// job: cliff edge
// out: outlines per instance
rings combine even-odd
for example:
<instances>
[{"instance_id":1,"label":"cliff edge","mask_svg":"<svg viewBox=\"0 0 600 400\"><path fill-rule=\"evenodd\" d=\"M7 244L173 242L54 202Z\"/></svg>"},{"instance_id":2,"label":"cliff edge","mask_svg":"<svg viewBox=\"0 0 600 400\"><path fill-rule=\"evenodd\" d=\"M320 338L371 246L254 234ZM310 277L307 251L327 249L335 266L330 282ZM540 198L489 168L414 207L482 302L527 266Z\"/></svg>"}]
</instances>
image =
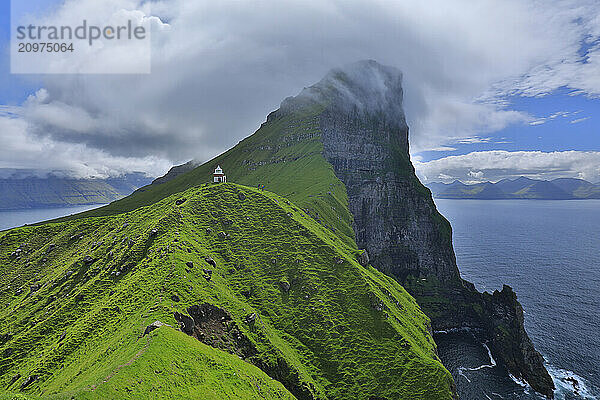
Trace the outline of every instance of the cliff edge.
<instances>
[{"instance_id":1,"label":"cliff edge","mask_svg":"<svg viewBox=\"0 0 600 400\"><path fill-rule=\"evenodd\" d=\"M418 180L409 156L408 130L402 105L403 96L401 71L368 60L333 70L317 84L302 91L297 97L286 99L277 113L292 113L310 105L318 104L324 107L319 118L324 157L332 165L336 175L346 186L350 210L354 218L353 226L357 245L368 252L371 264L378 269L394 277L414 296L424 311L432 320L434 330L468 327L480 332L483 340L488 341L494 356L503 363L514 376L528 382L533 389L549 398L553 398L554 384L544 365L543 357L535 349L524 328L523 311L512 289L508 286L491 294L478 292L472 284L461 278L452 245L452 232L450 224L437 210L429 190Z\"/></svg>"}]
</instances>

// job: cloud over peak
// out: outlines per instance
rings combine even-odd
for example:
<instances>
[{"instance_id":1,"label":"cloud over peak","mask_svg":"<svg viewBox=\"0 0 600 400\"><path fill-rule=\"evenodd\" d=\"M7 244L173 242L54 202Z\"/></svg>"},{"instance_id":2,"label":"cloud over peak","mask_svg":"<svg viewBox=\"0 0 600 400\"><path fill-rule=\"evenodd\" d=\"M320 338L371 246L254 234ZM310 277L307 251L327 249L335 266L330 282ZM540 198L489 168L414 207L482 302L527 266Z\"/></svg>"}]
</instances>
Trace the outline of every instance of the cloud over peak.
<instances>
[{"instance_id":1,"label":"cloud over peak","mask_svg":"<svg viewBox=\"0 0 600 400\"><path fill-rule=\"evenodd\" d=\"M600 47L590 44L581 55L582 44L600 38L600 4L594 1L484 0L475 4L470 0L447 0L390 2L381 0L340 2L303 0L250 2L163 0L159 1L111 0L111 4L127 10L136 9L146 18L153 18L161 28L152 32L152 75L89 75L41 76L42 90L21 106L17 122L4 115L1 122L20 134L0 133L5 149L0 149L0 159L5 165L15 158L6 149L18 147L35 160L36 143L44 142L69 154L78 171L94 170L90 158L103 160L117 169L128 168L132 161L159 175L167 165L192 159L205 160L225 150L252 132L283 99L320 80L332 68L368 58L402 70L404 77L404 108L411 131L412 152L443 149L501 129L512 124L537 124L535 117L513 109L503 99L507 94L542 95L564 85L592 96L600 94ZM100 6L96 0L65 1L55 14L68 21L79 21ZM26 165L27 156L16 160Z\"/></svg>"}]
</instances>

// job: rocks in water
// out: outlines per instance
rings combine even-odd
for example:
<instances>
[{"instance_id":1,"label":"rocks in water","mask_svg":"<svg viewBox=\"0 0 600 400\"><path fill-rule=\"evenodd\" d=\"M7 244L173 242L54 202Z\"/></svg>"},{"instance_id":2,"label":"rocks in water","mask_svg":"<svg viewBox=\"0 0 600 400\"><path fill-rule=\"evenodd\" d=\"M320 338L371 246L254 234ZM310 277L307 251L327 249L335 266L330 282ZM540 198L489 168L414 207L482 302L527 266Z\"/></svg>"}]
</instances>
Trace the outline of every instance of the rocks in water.
<instances>
[{"instance_id":1,"label":"rocks in water","mask_svg":"<svg viewBox=\"0 0 600 400\"><path fill-rule=\"evenodd\" d=\"M154 322L146 327L142 335L142 337L159 328L165 326L170 327L170 325L163 323L162 322L157 320L157 321Z\"/></svg>"},{"instance_id":2,"label":"rocks in water","mask_svg":"<svg viewBox=\"0 0 600 400\"><path fill-rule=\"evenodd\" d=\"M175 204L178 206L184 204L187 200L187 198L182 198L177 200L176 200Z\"/></svg>"},{"instance_id":3,"label":"rocks in water","mask_svg":"<svg viewBox=\"0 0 600 400\"><path fill-rule=\"evenodd\" d=\"M549 398L552 398L555 387L552 379L544 366L543 356L535 349L533 343L525 331L523 309L510 285L504 285L502 291L497 290L491 295L485 291L480 297L481 305L484 311L481 317L484 330L490 341L490 348L497 359L503 363L512 374L527 381L533 389Z\"/></svg>"},{"instance_id":4,"label":"rocks in water","mask_svg":"<svg viewBox=\"0 0 600 400\"><path fill-rule=\"evenodd\" d=\"M578 380L573 377L569 377L571 376L564 378L564 382L565 381L570 384L573 388L574 393L577 395L579 395L580 388L580 384Z\"/></svg>"},{"instance_id":5,"label":"rocks in water","mask_svg":"<svg viewBox=\"0 0 600 400\"><path fill-rule=\"evenodd\" d=\"M360 265L365 266L367 266L368 265L370 261L368 253L366 250L363 250L358 257L358 261Z\"/></svg>"},{"instance_id":6,"label":"rocks in water","mask_svg":"<svg viewBox=\"0 0 600 400\"><path fill-rule=\"evenodd\" d=\"M216 266L217 266L215 261L210 256L206 256L208 257L205 257L205 261L209 264L216 268Z\"/></svg>"},{"instance_id":7,"label":"rocks in water","mask_svg":"<svg viewBox=\"0 0 600 400\"><path fill-rule=\"evenodd\" d=\"M172 296L170 297L172 301L177 302L181 301L180 300L179 296L175 294L172 294L174 295L170 295Z\"/></svg>"},{"instance_id":8,"label":"rocks in water","mask_svg":"<svg viewBox=\"0 0 600 400\"><path fill-rule=\"evenodd\" d=\"M30 376L24 380L20 387L21 389L22 390L26 388L35 382L39 379L39 376L37 375L32 375Z\"/></svg>"},{"instance_id":9,"label":"rocks in water","mask_svg":"<svg viewBox=\"0 0 600 400\"><path fill-rule=\"evenodd\" d=\"M279 281L279 286L283 292L288 293L290 289L290 283L286 280L283 280Z\"/></svg>"}]
</instances>

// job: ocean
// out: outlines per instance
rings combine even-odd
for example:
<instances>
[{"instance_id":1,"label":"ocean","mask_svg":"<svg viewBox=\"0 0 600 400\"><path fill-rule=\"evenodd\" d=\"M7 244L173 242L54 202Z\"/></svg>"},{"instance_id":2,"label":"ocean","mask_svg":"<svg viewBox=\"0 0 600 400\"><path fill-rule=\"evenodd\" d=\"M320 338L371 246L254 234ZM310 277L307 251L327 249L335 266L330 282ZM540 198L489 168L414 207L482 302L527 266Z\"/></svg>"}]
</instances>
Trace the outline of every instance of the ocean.
<instances>
[{"instance_id":1,"label":"ocean","mask_svg":"<svg viewBox=\"0 0 600 400\"><path fill-rule=\"evenodd\" d=\"M558 400L585 399L600 399L600 200L547 201L529 200L456 200L436 199L437 208L452 224L454 235L454 247L462 277L472 282L482 291L501 289L504 283L514 288L525 312L525 326L537 349L544 357L557 389L555 396ZM436 334L440 357L454 376L461 400L500 399L534 399L541 398L521 382L516 381L494 360L485 344L477 342L468 332Z\"/></svg>"},{"instance_id":2,"label":"ocean","mask_svg":"<svg viewBox=\"0 0 600 400\"><path fill-rule=\"evenodd\" d=\"M90 205L52 208L35 209L0 211L0 231L12 228L44 221L70 215L104 206L103 204Z\"/></svg>"}]
</instances>

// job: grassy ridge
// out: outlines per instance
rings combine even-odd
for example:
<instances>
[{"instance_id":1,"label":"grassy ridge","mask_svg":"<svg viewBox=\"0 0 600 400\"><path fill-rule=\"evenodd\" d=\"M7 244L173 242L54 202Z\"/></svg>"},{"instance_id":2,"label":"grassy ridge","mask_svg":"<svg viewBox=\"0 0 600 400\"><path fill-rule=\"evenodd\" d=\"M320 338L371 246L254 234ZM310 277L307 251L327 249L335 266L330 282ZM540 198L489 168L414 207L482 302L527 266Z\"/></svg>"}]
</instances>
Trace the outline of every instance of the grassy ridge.
<instances>
[{"instance_id":1,"label":"grassy ridge","mask_svg":"<svg viewBox=\"0 0 600 400\"><path fill-rule=\"evenodd\" d=\"M188 189L211 179L214 168L219 164L224 169L229 181L253 187L264 184L267 190L272 191L291 200L301 208L306 209L324 225L332 228L349 246L355 246L352 225L353 218L348 209L348 200L345 187L341 181L336 177L332 167L322 155L323 146L320 137L319 116L322 111L321 106L311 106L294 113L278 116L272 116L251 136L243 140L235 147L191 171L161 185L150 185L140 189L130 196L102 208L55 220L64 221L85 217L113 215L134 210L139 207L150 205L168 196Z\"/></svg>"},{"instance_id":2,"label":"grassy ridge","mask_svg":"<svg viewBox=\"0 0 600 400\"><path fill-rule=\"evenodd\" d=\"M280 180L279 185L289 184L288 198L311 199L303 208L273 193L231 184L194 187L149 206L115 216L78 219L70 222L20 228L0 234L0 320L0 387L16 391L30 375L39 377L24 390L33 396L72 396L76 398L202 398L287 398L358 399L373 396L414 399L451 399L452 379L435 355L435 345L428 331L429 321L406 291L390 277L356 262L357 248L344 231L350 228L351 219L338 218L346 201L343 191L330 178L302 181L275 174L281 163L273 163L249 172L249 179ZM142 329L157 319L176 328L173 312L187 313L187 307L207 302L227 310L240 331L256 351L243 359L203 345L167 327L141 338ZM291 162L307 165L322 162L316 153ZM305 185L314 197L303 196L297 188ZM272 380L251 364L257 365L277 380ZM188 362L190 358L200 360L196 369ZM256 323L248 323L248 316L255 313ZM211 257L217 266L208 265L205 257ZM319 146L309 140L301 146ZM204 268L213 270L209 280Z\"/></svg>"}]
</instances>

